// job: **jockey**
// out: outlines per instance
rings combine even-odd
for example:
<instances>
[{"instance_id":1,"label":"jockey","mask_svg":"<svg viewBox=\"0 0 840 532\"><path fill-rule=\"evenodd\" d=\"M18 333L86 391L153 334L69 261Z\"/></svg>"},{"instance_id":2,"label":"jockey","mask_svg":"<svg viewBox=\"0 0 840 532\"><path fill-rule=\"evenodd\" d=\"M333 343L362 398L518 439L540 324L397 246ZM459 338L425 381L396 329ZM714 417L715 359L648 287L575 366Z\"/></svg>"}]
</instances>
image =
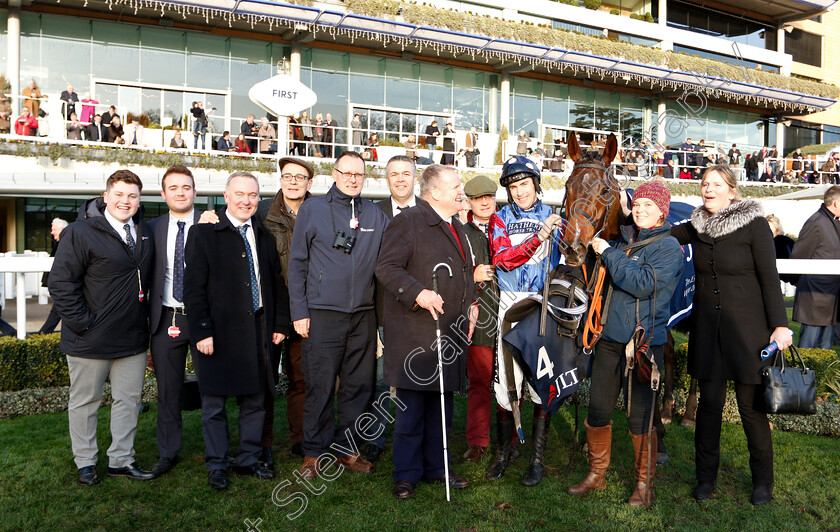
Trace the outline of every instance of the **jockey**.
<instances>
[{"instance_id":1,"label":"jockey","mask_svg":"<svg viewBox=\"0 0 840 532\"><path fill-rule=\"evenodd\" d=\"M553 246L551 238L560 238L554 231L561 225L561 216L552 213L551 208L540 201L540 175L537 165L526 157L514 156L507 160L503 167L500 182L507 190L509 204L490 217L490 249L496 269L500 291L499 320L500 325L506 312L515 302L542 290L548 272L559 263L560 253L558 246ZM514 433L514 414L509 401L501 333L498 337L494 389L497 400L497 448L494 460L486 474L488 479L494 480L502 477L510 462L520 456L512 442ZM550 414L543 411L540 398L529 384L529 392L534 405L531 461L522 482L525 486L536 486L542 479L544 450L550 422ZM514 360L513 372L517 391L522 389L523 373Z\"/></svg>"}]
</instances>

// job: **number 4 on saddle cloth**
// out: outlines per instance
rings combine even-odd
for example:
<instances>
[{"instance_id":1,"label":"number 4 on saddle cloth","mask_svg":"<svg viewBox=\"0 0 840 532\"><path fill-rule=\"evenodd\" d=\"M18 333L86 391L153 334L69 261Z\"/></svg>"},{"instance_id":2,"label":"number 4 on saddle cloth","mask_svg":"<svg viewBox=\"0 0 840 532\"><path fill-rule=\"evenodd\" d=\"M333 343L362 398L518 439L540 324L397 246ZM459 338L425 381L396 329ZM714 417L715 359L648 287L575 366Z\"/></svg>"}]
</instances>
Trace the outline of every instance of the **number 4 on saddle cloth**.
<instances>
[{"instance_id":1,"label":"number 4 on saddle cloth","mask_svg":"<svg viewBox=\"0 0 840 532\"><path fill-rule=\"evenodd\" d=\"M545 335L539 336L542 302L542 296L537 293L516 303L506 312L502 326L504 356L506 375L513 376L512 363L516 361L528 383L537 391L545 411L555 413L569 395L576 393L580 382L586 375L586 367L578 368L576 339L578 326L587 309L588 300L583 281L573 277L570 271L558 274L566 266L560 265L555 271L549 289ZM511 381L507 385L509 395L519 393Z\"/></svg>"}]
</instances>

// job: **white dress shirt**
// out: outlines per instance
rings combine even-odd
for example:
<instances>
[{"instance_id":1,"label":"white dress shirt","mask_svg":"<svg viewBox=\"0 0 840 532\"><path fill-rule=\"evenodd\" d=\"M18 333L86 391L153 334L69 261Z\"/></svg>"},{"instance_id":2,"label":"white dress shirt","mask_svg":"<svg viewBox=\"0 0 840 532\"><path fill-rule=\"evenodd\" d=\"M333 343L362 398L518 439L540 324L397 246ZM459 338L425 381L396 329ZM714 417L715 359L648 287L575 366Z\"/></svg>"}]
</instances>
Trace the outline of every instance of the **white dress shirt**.
<instances>
[{"instance_id":1,"label":"white dress shirt","mask_svg":"<svg viewBox=\"0 0 840 532\"><path fill-rule=\"evenodd\" d=\"M406 205L402 206L398 205L392 195L391 198L392 212L394 216L401 213L404 209L414 207L416 206L416 196L412 195L411 199L407 203ZM402 207L402 209L399 208Z\"/></svg>"},{"instance_id":2,"label":"white dress shirt","mask_svg":"<svg viewBox=\"0 0 840 532\"><path fill-rule=\"evenodd\" d=\"M127 223L130 227L131 235L134 240L136 246L137 240L137 235L135 225L133 219L130 219L126 222L121 222L110 214L106 207L104 214L106 219L109 223L127 244L128 243L127 236L124 226Z\"/></svg>"},{"instance_id":3,"label":"white dress shirt","mask_svg":"<svg viewBox=\"0 0 840 532\"><path fill-rule=\"evenodd\" d=\"M260 283L260 272L257 254L257 250L253 225L252 220L244 223L244 224L235 218L226 209L225 213L231 223L237 231L239 231L239 227L246 224L249 226L246 232L246 238L251 249L254 265L254 270L259 289ZM262 308L263 304L261 290L258 289L259 301L258 307Z\"/></svg>"},{"instance_id":4,"label":"white dress shirt","mask_svg":"<svg viewBox=\"0 0 840 532\"><path fill-rule=\"evenodd\" d=\"M172 308L183 308L184 304L174 299L173 292L175 246L178 230L177 222L181 221L185 222L184 233L184 245L186 245L187 238L194 219L194 212L192 209L184 218L179 219L169 213L169 223L167 229L166 252L166 263L164 285L163 305Z\"/></svg>"}]
</instances>

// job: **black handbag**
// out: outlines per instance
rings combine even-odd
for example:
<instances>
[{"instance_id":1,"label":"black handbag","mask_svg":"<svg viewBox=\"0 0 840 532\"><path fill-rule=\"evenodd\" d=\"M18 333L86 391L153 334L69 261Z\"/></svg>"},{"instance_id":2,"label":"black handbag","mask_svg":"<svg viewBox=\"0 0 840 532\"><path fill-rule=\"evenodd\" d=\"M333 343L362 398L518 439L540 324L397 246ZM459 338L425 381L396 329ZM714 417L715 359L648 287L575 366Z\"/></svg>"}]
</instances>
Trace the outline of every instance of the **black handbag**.
<instances>
[{"instance_id":1,"label":"black handbag","mask_svg":"<svg viewBox=\"0 0 840 532\"><path fill-rule=\"evenodd\" d=\"M792 345L789 349L799 360L801 368L795 365L795 360L791 354L792 365L786 367L785 356L782 350L777 351L772 365L761 367L763 393L766 412L770 414L797 414L812 415L816 413L815 371L806 367L797 349Z\"/></svg>"}]
</instances>

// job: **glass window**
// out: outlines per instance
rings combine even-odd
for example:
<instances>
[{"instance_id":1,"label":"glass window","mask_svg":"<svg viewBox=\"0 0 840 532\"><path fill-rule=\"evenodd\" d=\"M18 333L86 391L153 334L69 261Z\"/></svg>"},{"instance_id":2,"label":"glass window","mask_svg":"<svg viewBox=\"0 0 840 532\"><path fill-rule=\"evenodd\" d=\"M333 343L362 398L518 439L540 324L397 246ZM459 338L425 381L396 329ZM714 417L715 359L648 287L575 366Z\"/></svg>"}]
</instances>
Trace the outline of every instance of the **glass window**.
<instances>
[{"instance_id":1,"label":"glass window","mask_svg":"<svg viewBox=\"0 0 840 532\"><path fill-rule=\"evenodd\" d=\"M513 104L511 110L513 117L513 131L518 132L524 129L530 138L539 136L539 127L538 120L541 120L541 104L540 99L542 92L542 82L520 77L512 77L512 84Z\"/></svg>"},{"instance_id":2,"label":"glass window","mask_svg":"<svg viewBox=\"0 0 840 532\"><path fill-rule=\"evenodd\" d=\"M139 31L136 26L93 20L92 25L93 44L95 52L95 59L92 65L93 77L126 81L139 81Z\"/></svg>"},{"instance_id":3,"label":"glass window","mask_svg":"<svg viewBox=\"0 0 840 532\"><path fill-rule=\"evenodd\" d=\"M802 31L794 27L793 31L785 36L785 52L791 54L794 61L818 67L822 67L822 37L818 35Z\"/></svg>"},{"instance_id":4,"label":"glass window","mask_svg":"<svg viewBox=\"0 0 840 532\"><path fill-rule=\"evenodd\" d=\"M543 86L543 109L542 118L544 123L555 125L563 125L568 124L569 120L568 114L569 112L569 86L557 83L545 82Z\"/></svg>"},{"instance_id":5,"label":"glass window","mask_svg":"<svg viewBox=\"0 0 840 532\"><path fill-rule=\"evenodd\" d=\"M8 11L4 9L0 9L0 72L7 72L7 43L6 32Z\"/></svg>"},{"instance_id":6,"label":"glass window","mask_svg":"<svg viewBox=\"0 0 840 532\"><path fill-rule=\"evenodd\" d=\"M141 101L141 90L139 87L121 86L117 86L118 98L118 107L134 115L139 115L142 106ZM127 119L123 115L122 120L123 124L127 124Z\"/></svg>"},{"instance_id":7,"label":"glass window","mask_svg":"<svg viewBox=\"0 0 840 532\"><path fill-rule=\"evenodd\" d=\"M21 13L20 22L21 26L20 61L20 84L21 90L26 87L29 80L34 79L39 86L46 81L47 75L41 65L40 48L40 18L38 14L25 11Z\"/></svg>"},{"instance_id":8,"label":"glass window","mask_svg":"<svg viewBox=\"0 0 840 532\"><path fill-rule=\"evenodd\" d=\"M448 113L452 111L452 69L438 65L430 64L419 64L420 80L420 109L427 111L443 112Z\"/></svg>"},{"instance_id":9,"label":"glass window","mask_svg":"<svg viewBox=\"0 0 840 532\"><path fill-rule=\"evenodd\" d=\"M569 115L569 126L579 128L593 128L594 123L593 116L594 91L582 87L572 86L570 90Z\"/></svg>"},{"instance_id":10,"label":"glass window","mask_svg":"<svg viewBox=\"0 0 840 532\"><path fill-rule=\"evenodd\" d=\"M189 123L185 119L186 108L184 106L182 91L173 91L167 90L163 92L163 117L171 120L171 125L179 127L183 129Z\"/></svg>"},{"instance_id":11,"label":"glass window","mask_svg":"<svg viewBox=\"0 0 840 532\"><path fill-rule=\"evenodd\" d=\"M419 71L419 66L407 61L392 59L387 59L385 62L385 104L390 107L409 109L417 109L419 98L419 84L416 78Z\"/></svg>"},{"instance_id":12,"label":"glass window","mask_svg":"<svg viewBox=\"0 0 840 532\"><path fill-rule=\"evenodd\" d=\"M217 36L188 33L186 41L188 57L187 62L187 85L194 88L210 88L227 90L229 86L229 69L228 46L227 40Z\"/></svg>"},{"instance_id":13,"label":"glass window","mask_svg":"<svg viewBox=\"0 0 840 532\"><path fill-rule=\"evenodd\" d=\"M80 18L42 14L41 19L41 66L46 77L41 84L42 91L59 92L65 90L67 82L73 84L76 91L82 99L90 92L91 48L91 21Z\"/></svg>"},{"instance_id":14,"label":"glass window","mask_svg":"<svg viewBox=\"0 0 840 532\"><path fill-rule=\"evenodd\" d=\"M610 131L619 131L619 103L620 95L617 93L612 93L600 90L596 92L595 105L595 129Z\"/></svg>"},{"instance_id":15,"label":"glass window","mask_svg":"<svg viewBox=\"0 0 840 532\"><path fill-rule=\"evenodd\" d=\"M455 128L460 129L467 129L471 127L476 127L477 131L488 131L489 125L486 116L487 91L484 85L484 74L464 69L453 68L453 110L455 114Z\"/></svg>"},{"instance_id":16,"label":"glass window","mask_svg":"<svg viewBox=\"0 0 840 532\"><path fill-rule=\"evenodd\" d=\"M141 106L140 113L148 115L150 121L159 124L161 121L161 105L162 91L158 89L141 89Z\"/></svg>"},{"instance_id":17,"label":"glass window","mask_svg":"<svg viewBox=\"0 0 840 532\"><path fill-rule=\"evenodd\" d=\"M823 136L822 143L836 143L840 142L840 128L835 126L831 126L825 125L823 128Z\"/></svg>"},{"instance_id":18,"label":"glass window","mask_svg":"<svg viewBox=\"0 0 840 532\"><path fill-rule=\"evenodd\" d=\"M231 72L230 81L230 86L232 93L232 108L230 112L232 116L245 119L249 113L256 112L254 105L247 96L248 92L253 85L274 75L271 44L263 42L244 39L230 38L230 52L231 56L230 67ZM301 81L310 87L311 73L302 69L301 74ZM234 121L231 126L235 129L241 126L241 121Z\"/></svg>"},{"instance_id":19,"label":"glass window","mask_svg":"<svg viewBox=\"0 0 840 532\"><path fill-rule=\"evenodd\" d=\"M158 83L170 85L184 85L186 64L185 43L185 33L176 30L143 26L140 30L140 70L141 80L148 83Z\"/></svg>"},{"instance_id":20,"label":"glass window","mask_svg":"<svg viewBox=\"0 0 840 532\"><path fill-rule=\"evenodd\" d=\"M351 74L349 78L349 91L350 101L356 104L385 105L385 85L383 77L380 72L380 59L356 54L349 54L349 70Z\"/></svg>"},{"instance_id":21,"label":"glass window","mask_svg":"<svg viewBox=\"0 0 840 532\"><path fill-rule=\"evenodd\" d=\"M620 130L625 138L632 136L634 140L638 140L642 139L644 131L644 99L627 94L621 94L620 99Z\"/></svg>"}]
</instances>

